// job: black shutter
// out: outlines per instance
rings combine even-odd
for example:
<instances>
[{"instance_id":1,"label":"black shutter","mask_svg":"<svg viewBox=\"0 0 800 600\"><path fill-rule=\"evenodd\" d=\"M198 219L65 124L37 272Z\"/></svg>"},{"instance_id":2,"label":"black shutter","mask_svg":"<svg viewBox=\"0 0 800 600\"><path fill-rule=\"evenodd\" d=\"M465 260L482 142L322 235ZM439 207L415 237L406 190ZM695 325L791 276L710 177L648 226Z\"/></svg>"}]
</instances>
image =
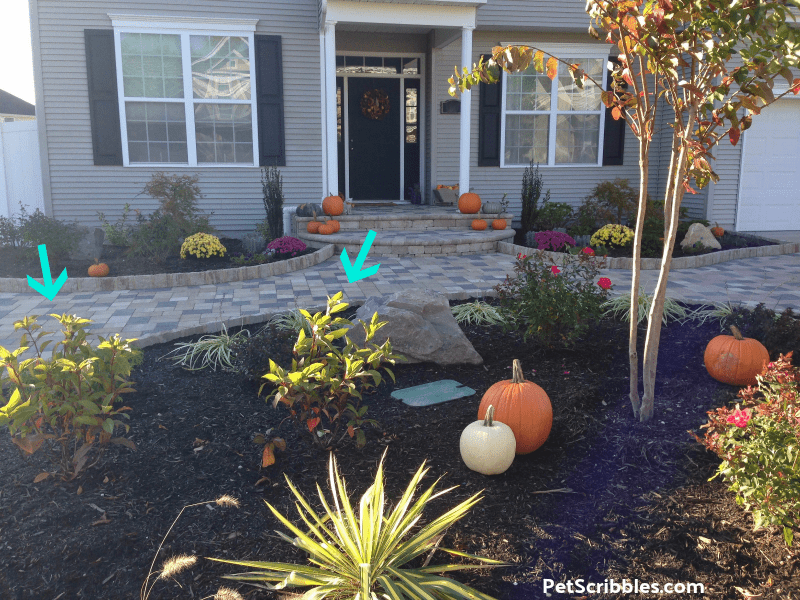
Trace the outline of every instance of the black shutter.
<instances>
[{"instance_id":1,"label":"black shutter","mask_svg":"<svg viewBox=\"0 0 800 600\"><path fill-rule=\"evenodd\" d=\"M255 35L256 79L259 155L261 166L286 166L285 148L281 37L279 36Z\"/></svg>"},{"instance_id":2,"label":"black shutter","mask_svg":"<svg viewBox=\"0 0 800 600\"><path fill-rule=\"evenodd\" d=\"M606 108L604 132L603 166L615 166L623 165L624 145L627 125L624 119L614 120L612 113L612 109ZM607 72L607 89L611 89L613 78L610 71ZM618 59L610 58L610 61L618 63Z\"/></svg>"},{"instance_id":3,"label":"black shutter","mask_svg":"<svg viewBox=\"0 0 800 600\"><path fill-rule=\"evenodd\" d=\"M486 84L482 82L479 85L479 132L478 155L478 166L500 166L501 113L502 101L502 75L497 84ZM489 59L492 55L483 55L484 62Z\"/></svg>"},{"instance_id":4,"label":"black shutter","mask_svg":"<svg viewBox=\"0 0 800 600\"><path fill-rule=\"evenodd\" d=\"M84 29L85 47L88 82L88 89L94 165L123 165L122 152L114 41L113 30L100 30Z\"/></svg>"}]
</instances>

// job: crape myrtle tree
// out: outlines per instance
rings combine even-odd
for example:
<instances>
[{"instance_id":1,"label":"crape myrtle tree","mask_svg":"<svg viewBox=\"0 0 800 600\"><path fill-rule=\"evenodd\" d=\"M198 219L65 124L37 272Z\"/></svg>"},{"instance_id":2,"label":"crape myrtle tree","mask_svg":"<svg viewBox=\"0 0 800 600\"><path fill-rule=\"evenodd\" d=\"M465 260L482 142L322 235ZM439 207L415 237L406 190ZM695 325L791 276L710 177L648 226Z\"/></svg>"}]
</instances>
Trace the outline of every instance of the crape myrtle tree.
<instances>
[{"instance_id":1,"label":"crape myrtle tree","mask_svg":"<svg viewBox=\"0 0 800 600\"><path fill-rule=\"evenodd\" d=\"M634 243L631 291L631 315L637 313L641 260L641 245L647 200L649 153L658 109L668 104L673 113L671 155L664 197L664 250L653 302L649 314L643 361L644 394L640 399L638 381L637 321L631 318L629 338L630 398L635 416L645 422L653 417L657 357L667 283L679 220L680 205L685 192L696 193L692 185L702 188L720 179L711 166L712 149L725 137L735 146L742 132L751 126L753 116L789 92L800 94L800 78L793 79L792 69L800 66L800 31L796 23L800 0L647 0L587 0L586 9L590 17L589 35L618 47L617 61L608 64L613 76L609 89L586 74L579 64L570 64L534 46L493 47L491 58L458 71L449 79L451 96L480 83L497 83L502 70L511 73L532 68L554 80L560 67L568 69L576 86L582 89L587 81L601 89L601 101L612 110L613 119L624 119L639 141L640 186ZM773 93L774 82L779 76L788 82L788 90L777 96Z\"/></svg>"}]
</instances>

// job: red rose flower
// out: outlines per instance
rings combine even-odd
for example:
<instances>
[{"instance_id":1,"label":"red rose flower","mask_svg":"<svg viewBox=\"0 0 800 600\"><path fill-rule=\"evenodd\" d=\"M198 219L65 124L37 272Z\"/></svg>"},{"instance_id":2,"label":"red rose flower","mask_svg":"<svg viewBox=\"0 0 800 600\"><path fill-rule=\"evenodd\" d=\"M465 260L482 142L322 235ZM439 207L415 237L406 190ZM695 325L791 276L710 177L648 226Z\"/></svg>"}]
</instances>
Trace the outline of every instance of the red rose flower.
<instances>
[{"instance_id":1,"label":"red rose flower","mask_svg":"<svg viewBox=\"0 0 800 600\"><path fill-rule=\"evenodd\" d=\"M609 278L603 277L597 281L598 286L602 288L603 290L607 290L611 288L612 284L611 280Z\"/></svg>"},{"instance_id":2,"label":"red rose flower","mask_svg":"<svg viewBox=\"0 0 800 600\"><path fill-rule=\"evenodd\" d=\"M550 267L551 272L555 275L557 275L561 272L559 268L555 265L554 265Z\"/></svg>"}]
</instances>

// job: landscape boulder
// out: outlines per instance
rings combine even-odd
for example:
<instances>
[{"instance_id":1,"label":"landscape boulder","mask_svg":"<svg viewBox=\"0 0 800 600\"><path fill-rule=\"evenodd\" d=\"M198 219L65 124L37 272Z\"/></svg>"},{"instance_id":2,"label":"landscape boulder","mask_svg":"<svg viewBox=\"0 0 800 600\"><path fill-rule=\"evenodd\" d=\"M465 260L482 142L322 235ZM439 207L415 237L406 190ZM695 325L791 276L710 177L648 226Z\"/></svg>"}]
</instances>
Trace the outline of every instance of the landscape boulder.
<instances>
[{"instance_id":1,"label":"landscape boulder","mask_svg":"<svg viewBox=\"0 0 800 600\"><path fill-rule=\"evenodd\" d=\"M438 292L427 289L409 289L384 297L370 297L358 310L349 337L356 344L363 345L365 336L363 328L357 319L368 323L376 311L379 316L379 322L387 322L376 334L371 342L380 345L390 338L393 351L406 357L408 363L431 362L441 365L462 364L481 365L483 360L463 333L452 314L447 298Z\"/></svg>"},{"instance_id":2,"label":"landscape boulder","mask_svg":"<svg viewBox=\"0 0 800 600\"><path fill-rule=\"evenodd\" d=\"M95 228L92 230L83 230L84 234L79 244L75 250L70 253L69 257L74 260L91 260L100 259L102 254L105 234L103 229L99 228Z\"/></svg>"},{"instance_id":3,"label":"landscape boulder","mask_svg":"<svg viewBox=\"0 0 800 600\"><path fill-rule=\"evenodd\" d=\"M681 247L684 248L693 246L696 242L701 242L705 248L721 250L721 246L708 227L705 226L700 223L695 223L690 226L686 235L681 243Z\"/></svg>"}]
</instances>

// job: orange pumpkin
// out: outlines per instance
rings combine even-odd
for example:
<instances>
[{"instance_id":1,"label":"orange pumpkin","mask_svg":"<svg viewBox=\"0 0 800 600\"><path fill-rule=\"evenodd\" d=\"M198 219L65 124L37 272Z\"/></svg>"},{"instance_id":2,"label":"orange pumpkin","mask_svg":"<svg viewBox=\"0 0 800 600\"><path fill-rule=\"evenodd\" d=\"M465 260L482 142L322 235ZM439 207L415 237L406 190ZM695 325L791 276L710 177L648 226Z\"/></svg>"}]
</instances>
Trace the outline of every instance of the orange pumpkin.
<instances>
[{"instance_id":1,"label":"orange pumpkin","mask_svg":"<svg viewBox=\"0 0 800 600\"><path fill-rule=\"evenodd\" d=\"M307 231L310 233L318 233L319 228L323 225L323 223L318 221L313 220L307 223Z\"/></svg>"},{"instance_id":2,"label":"orange pumpkin","mask_svg":"<svg viewBox=\"0 0 800 600\"><path fill-rule=\"evenodd\" d=\"M88 269L88 275L92 277L104 277L108 275L110 270L106 263L99 263L99 259L95 259L95 264L90 266Z\"/></svg>"},{"instance_id":3,"label":"orange pumpkin","mask_svg":"<svg viewBox=\"0 0 800 600\"><path fill-rule=\"evenodd\" d=\"M321 224L317 231L318 234L327 235L334 233L334 226L329 222Z\"/></svg>"},{"instance_id":4,"label":"orange pumpkin","mask_svg":"<svg viewBox=\"0 0 800 600\"><path fill-rule=\"evenodd\" d=\"M481 219L476 219L472 221L472 228L473 230L482 231L486 229L487 229L487 223L485 220Z\"/></svg>"},{"instance_id":5,"label":"orange pumpkin","mask_svg":"<svg viewBox=\"0 0 800 600\"><path fill-rule=\"evenodd\" d=\"M491 225L493 230L502 230L506 229L506 220L504 219L494 219Z\"/></svg>"},{"instance_id":6,"label":"orange pumpkin","mask_svg":"<svg viewBox=\"0 0 800 600\"><path fill-rule=\"evenodd\" d=\"M336 216L341 215L344 211L344 204L342 198L338 196L329 196L323 199L322 206L323 210L327 215Z\"/></svg>"},{"instance_id":7,"label":"orange pumpkin","mask_svg":"<svg viewBox=\"0 0 800 600\"><path fill-rule=\"evenodd\" d=\"M725 233L725 230L717 224L715 224L715 227L711 228L711 231L714 236L718 238L722 237Z\"/></svg>"},{"instance_id":8,"label":"orange pumpkin","mask_svg":"<svg viewBox=\"0 0 800 600\"><path fill-rule=\"evenodd\" d=\"M481 201L480 196L474 193L468 192L460 195L458 202L458 207L460 212L466 214L475 214L479 212L481 207Z\"/></svg>"},{"instance_id":9,"label":"orange pumpkin","mask_svg":"<svg viewBox=\"0 0 800 600\"><path fill-rule=\"evenodd\" d=\"M553 414L550 398L540 386L524 379L519 359L514 359L512 369L512 379L495 383L484 394L479 407L478 418L483 419L490 405L495 407L494 419L509 426L516 436L516 454L528 454L542 446L547 439L552 428Z\"/></svg>"},{"instance_id":10,"label":"orange pumpkin","mask_svg":"<svg viewBox=\"0 0 800 600\"><path fill-rule=\"evenodd\" d=\"M768 351L759 341L749 338L744 338L737 327L731 326L732 336L726 335L719 335L712 339L707 346L704 355L704 363L710 375L715 379L724 383L740 386L757 385L756 375L762 372L764 365L770 361Z\"/></svg>"},{"instance_id":11,"label":"orange pumpkin","mask_svg":"<svg viewBox=\"0 0 800 600\"><path fill-rule=\"evenodd\" d=\"M340 229L340 223L338 220L332 219L328 221L328 224L333 227L333 229L332 233L338 233Z\"/></svg>"}]
</instances>

